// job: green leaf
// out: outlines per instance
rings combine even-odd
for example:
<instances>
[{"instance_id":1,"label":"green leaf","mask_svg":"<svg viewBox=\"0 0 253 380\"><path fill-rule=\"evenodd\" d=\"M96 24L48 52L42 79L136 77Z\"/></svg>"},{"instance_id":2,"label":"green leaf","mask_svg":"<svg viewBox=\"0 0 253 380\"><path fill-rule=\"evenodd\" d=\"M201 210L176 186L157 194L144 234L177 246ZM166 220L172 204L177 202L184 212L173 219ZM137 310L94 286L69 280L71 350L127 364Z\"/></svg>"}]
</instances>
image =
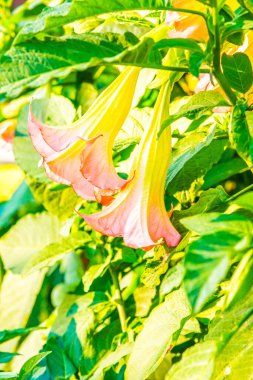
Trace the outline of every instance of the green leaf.
<instances>
[{"instance_id":1,"label":"green leaf","mask_svg":"<svg viewBox=\"0 0 253 380\"><path fill-rule=\"evenodd\" d=\"M163 0L107 0L106 2L102 0L96 0L95 4L93 0L75 0L71 3L67 2L53 7L49 7L44 10L36 20L25 25L16 37L15 43L19 43L34 36L39 33L49 31L49 30L84 18L112 12L120 12L130 10L153 10L157 9L164 10L166 9L166 2Z\"/></svg>"},{"instance_id":2,"label":"green leaf","mask_svg":"<svg viewBox=\"0 0 253 380\"><path fill-rule=\"evenodd\" d=\"M225 300L225 308L231 307L233 305L241 299L243 299L252 286L253 280L253 252L251 249L242 259L239 264L236 268L229 283L227 290L227 294Z\"/></svg>"},{"instance_id":3,"label":"green leaf","mask_svg":"<svg viewBox=\"0 0 253 380\"><path fill-rule=\"evenodd\" d=\"M232 144L242 159L244 159L248 166L252 167L253 161L253 115L252 111L246 111L244 114L244 111L239 104L234 109L232 114L230 130L230 140Z\"/></svg>"},{"instance_id":4,"label":"green leaf","mask_svg":"<svg viewBox=\"0 0 253 380\"><path fill-rule=\"evenodd\" d=\"M168 39L164 39L157 42L156 47L160 49L169 48L181 48L185 50L190 50L190 51L202 53L202 50L200 46L196 41L192 39L180 38L172 38Z\"/></svg>"},{"instance_id":5,"label":"green leaf","mask_svg":"<svg viewBox=\"0 0 253 380\"><path fill-rule=\"evenodd\" d=\"M76 116L76 111L71 101L63 96L58 96L54 94L51 94L50 97L45 97L42 99L34 99L32 102L32 110L37 119L49 125L58 126L58 125L62 126L71 124ZM15 133L18 136L27 136L29 137L27 125L28 123L29 106L28 102L26 105L22 107L19 113Z\"/></svg>"},{"instance_id":6,"label":"green leaf","mask_svg":"<svg viewBox=\"0 0 253 380\"><path fill-rule=\"evenodd\" d=\"M252 0L238 0L239 3L244 7L252 14L253 14L253 4Z\"/></svg>"},{"instance_id":7,"label":"green leaf","mask_svg":"<svg viewBox=\"0 0 253 380\"><path fill-rule=\"evenodd\" d=\"M159 292L161 296L165 296L167 294L171 293L171 291L179 287L180 286L184 276L184 267L182 263L178 263L178 264L168 270L163 279L160 287Z\"/></svg>"},{"instance_id":8,"label":"green leaf","mask_svg":"<svg viewBox=\"0 0 253 380\"><path fill-rule=\"evenodd\" d=\"M0 372L0 379L4 379L8 380L11 379L15 379L17 380L18 378L17 374L16 374L12 372Z\"/></svg>"},{"instance_id":9,"label":"green leaf","mask_svg":"<svg viewBox=\"0 0 253 380\"><path fill-rule=\"evenodd\" d=\"M207 189L214 186L223 181L237 174L241 171L247 167L245 163L241 158L237 157L225 162L221 162L216 165L205 175L204 180L204 184L202 187L203 189Z\"/></svg>"},{"instance_id":10,"label":"green leaf","mask_svg":"<svg viewBox=\"0 0 253 380\"><path fill-rule=\"evenodd\" d=\"M94 36L92 42L81 39L71 38L55 41L47 41L46 43L35 40L12 47L1 59L0 81L1 87L0 94L5 94L11 97L16 97L25 89L31 87L38 87L46 83L52 78L65 77L73 71L78 69L83 70L96 65L106 58L111 58L118 55L122 50L122 48L105 40Z\"/></svg>"},{"instance_id":11,"label":"green leaf","mask_svg":"<svg viewBox=\"0 0 253 380\"><path fill-rule=\"evenodd\" d=\"M20 329L8 330L4 330L0 331L0 343L3 343L16 337L28 334L31 332L36 330L38 328L18 328Z\"/></svg>"},{"instance_id":12,"label":"green leaf","mask_svg":"<svg viewBox=\"0 0 253 380\"><path fill-rule=\"evenodd\" d=\"M215 342L207 341L209 342L200 343L193 346L186 350L183 354L182 359L178 363L174 364L166 375L165 380L205 380L211 380L214 366L214 361L217 349Z\"/></svg>"},{"instance_id":13,"label":"green leaf","mask_svg":"<svg viewBox=\"0 0 253 380\"><path fill-rule=\"evenodd\" d=\"M50 372L51 376L55 379L69 379L76 373L77 369L76 367L70 359L66 352L63 351L62 343L60 338L56 336L51 336L46 345L46 349L51 351L53 353L47 357L47 366ZM81 353L77 351L78 355Z\"/></svg>"},{"instance_id":14,"label":"green leaf","mask_svg":"<svg viewBox=\"0 0 253 380\"><path fill-rule=\"evenodd\" d=\"M74 211L77 207L80 202L80 198L76 194L72 188L64 185L55 184L54 182L48 183L42 183L38 182L33 178L29 181L29 185L34 197L38 203L41 203L46 210L50 213L58 217L62 221L74 216Z\"/></svg>"},{"instance_id":15,"label":"green leaf","mask_svg":"<svg viewBox=\"0 0 253 380\"><path fill-rule=\"evenodd\" d=\"M0 351L0 363L6 363L12 360L15 356L20 355L16 353L4 352Z\"/></svg>"},{"instance_id":16,"label":"green leaf","mask_svg":"<svg viewBox=\"0 0 253 380\"><path fill-rule=\"evenodd\" d=\"M110 262L111 258L112 257L108 256L105 261L105 262L101 264L91 265L86 271L82 279L82 281L84 285L84 291L87 292L89 291L91 284L92 286L93 281L99 277L103 276L109 267Z\"/></svg>"},{"instance_id":17,"label":"green leaf","mask_svg":"<svg viewBox=\"0 0 253 380\"><path fill-rule=\"evenodd\" d=\"M215 290L220 281L224 280L229 268L230 258L232 257L235 247L239 242L240 238L228 232L222 231L209 235L205 235L189 245L184 262L185 269L184 284L187 295L195 313L200 310L207 299Z\"/></svg>"},{"instance_id":18,"label":"green leaf","mask_svg":"<svg viewBox=\"0 0 253 380\"><path fill-rule=\"evenodd\" d=\"M31 358L26 362L24 364L21 368L19 375L19 380L25 380L28 375L30 375L33 370L40 362L43 359L48 355L51 353L49 352L44 352L34 356Z\"/></svg>"},{"instance_id":19,"label":"green leaf","mask_svg":"<svg viewBox=\"0 0 253 380\"><path fill-rule=\"evenodd\" d=\"M0 240L0 251L6 268L10 269L16 273L20 273L29 259L30 259L41 250L48 245L52 243L60 240L60 226L59 219L52 215L45 213L39 214L29 214L18 221Z\"/></svg>"},{"instance_id":20,"label":"green leaf","mask_svg":"<svg viewBox=\"0 0 253 380\"><path fill-rule=\"evenodd\" d=\"M83 296L71 295L67 295L58 309L57 317L52 327L52 338L50 338L45 348L53 353L47 358L48 366L53 376L60 376L69 378L70 373L75 373L79 365L82 354L86 352L86 348L90 341L91 337L94 333L95 327L110 315L115 309L115 305L109 301L107 296L101 292L90 292ZM90 365L92 361L91 355L86 358Z\"/></svg>"},{"instance_id":21,"label":"green leaf","mask_svg":"<svg viewBox=\"0 0 253 380\"><path fill-rule=\"evenodd\" d=\"M144 271L141 277L141 280L145 286L152 288L157 287L160 283L160 277L167 271L169 255L164 246L161 245L154 248L154 254L152 258L147 260L146 266Z\"/></svg>"},{"instance_id":22,"label":"green leaf","mask_svg":"<svg viewBox=\"0 0 253 380\"><path fill-rule=\"evenodd\" d=\"M187 218L181 219L181 223L191 230L201 235L206 235L220 231L226 231L231 233L242 237L245 236L251 237L253 229L253 224L250 219L242 215L236 214L205 213L207 214L200 214L193 216Z\"/></svg>"},{"instance_id":23,"label":"green leaf","mask_svg":"<svg viewBox=\"0 0 253 380\"><path fill-rule=\"evenodd\" d=\"M252 380L253 366L252 360L253 350L251 335L253 331L253 310L252 306L253 298L253 290L252 286L246 297L242 298L235 306L228 311L218 314L214 321L210 324L210 331L206 337L206 341L213 341L218 343L219 347L219 352L215 360L215 366L212 380L222 380L226 377L231 380L236 380L242 378L246 380Z\"/></svg>"},{"instance_id":24,"label":"green leaf","mask_svg":"<svg viewBox=\"0 0 253 380\"><path fill-rule=\"evenodd\" d=\"M217 208L218 206L220 210L225 204L226 209L226 202L229 197L221 186L214 189L210 189L206 191L202 192L197 202L187 209L179 211L177 210L174 211L172 217L173 225L175 225L177 229L182 229L182 226L180 222L181 219L210 211Z\"/></svg>"},{"instance_id":25,"label":"green leaf","mask_svg":"<svg viewBox=\"0 0 253 380\"><path fill-rule=\"evenodd\" d=\"M115 364L116 364L124 357L129 354L130 354L133 344L134 343L126 343L116 348L116 350L112 352L110 352L102 358L88 375L81 376L81 380L99 380L103 378L104 372Z\"/></svg>"},{"instance_id":26,"label":"green leaf","mask_svg":"<svg viewBox=\"0 0 253 380\"><path fill-rule=\"evenodd\" d=\"M21 329L27 325L28 321L36 300L41 288L44 277L44 272L38 272L25 277L9 272L5 273L0 292L0 301L1 305L0 312L0 325L2 329L11 331L4 331L0 332L0 343L2 337L4 343L1 346L1 350L14 351L18 341L18 336L23 336L24 334L34 330L26 329Z\"/></svg>"},{"instance_id":27,"label":"green leaf","mask_svg":"<svg viewBox=\"0 0 253 380\"><path fill-rule=\"evenodd\" d=\"M234 203L239 206L246 209L251 211L252 213L253 211L253 205L252 201L253 197L253 192L248 192L236 198L233 202Z\"/></svg>"},{"instance_id":28,"label":"green leaf","mask_svg":"<svg viewBox=\"0 0 253 380\"><path fill-rule=\"evenodd\" d=\"M15 159L17 163L20 167L25 173L39 181L39 182L43 182L47 183L51 182L45 173L43 167L39 167L39 163L41 159L40 155L38 154L33 146L29 137L15 137L14 139L13 146Z\"/></svg>"},{"instance_id":29,"label":"green leaf","mask_svg":"<svg viewBox=\"0 0 253 380\"><path fill-rule=\"evenodd\" d=\"M154 309L146 320L142 331L137 337L126 368L125 379L128 380L142 380L149 376L158 366L169 349L176 341L184 324L191 314L191 310L189 306L183 290L179 290L172 293L167 297L166 301Z\"/></svg>"},{"instance_id":30,"label":"green leaf","mask_svg":"<svg viewBox=\"0 0 253 380\"><path fill-rule=\"evenodd\" d=\"M146 65L155 68L160 68L162 61L162 55L155 46L155 41L165 35L166 27L162 26L141 37L140 41L136 41L135 45L130 45L127 49L121 46L111 42L98 34L90 34L79 37L63 37L56 40L50 40L45 43L37 40L29 41L13 47L0 58L1 67L0 74L0 83L1 87L0 92L5 97L16 97L23 91L28 88L41 86L53 78L60 78L65 77L74 71L82 71L102 63L136 65L146 67Z\"/></svg>"},{"instance_id":31,"label":"green leaf","mask_svg":"<svg viewBox=\"0 0 253 380\"><path fill-rule=\"evenodd\" d=\"M187 136L179 141L175 146L175 149L172 154L172 161L167 174L166 183L166 187L169 193L173 194L179 191L188 190L190 186L195 180L202 179L207 172L212 166L212 165L218 161L223 153L227 140L226 138L218 140L214 139L216 130L214 127L209 130L204 129L191 133Z\"/></svg>"},{"instance_id":32,"label":"green leaf","mask_svg":"<svg viewBox=\"0 0 253 380\"><path fill-rule=\"evenodd\" d=\"M232 88L242 93L246 93L249 90L253 83L253 77L251 61L247 55L243 53L236 53L233 55L228 55L224 53L221 60L222 64L223 71L226 78Z\"/></svg>"},{"instance_id":33,"label":"green leaf","mask_svg":"<svg viewBox=\"0 0 253 380\"><path fill-rule=\"evenodd\" d=\"M212 111L212 109L218 106L226 106L227 104L224 98L220 93L213 91L202 91L192 96L189 101L180 108L176 114L170 115L168 119L164 121L161 128L159 132L159 137L164 129L172 123L177 120L183 117L186 117L190 119L194 119L198 118L204 114L208 111Z\"/></svg>"},{"instance_id":34,"label":"green leaf","mask_svg":"<svg viewBox=\"0 0 253 380\"><path fill-rule=\"evenodd\" d=\"M24 274L29 274L44 268L52 266L58 261L62 259L66 255L72 252L84 243L84 238L80 236L76 238L69 236L70 237L62 238L56 242L51 243L43 248L37 253L30 258L25 265L23 271Z\"/></svg>"}]
</instances>

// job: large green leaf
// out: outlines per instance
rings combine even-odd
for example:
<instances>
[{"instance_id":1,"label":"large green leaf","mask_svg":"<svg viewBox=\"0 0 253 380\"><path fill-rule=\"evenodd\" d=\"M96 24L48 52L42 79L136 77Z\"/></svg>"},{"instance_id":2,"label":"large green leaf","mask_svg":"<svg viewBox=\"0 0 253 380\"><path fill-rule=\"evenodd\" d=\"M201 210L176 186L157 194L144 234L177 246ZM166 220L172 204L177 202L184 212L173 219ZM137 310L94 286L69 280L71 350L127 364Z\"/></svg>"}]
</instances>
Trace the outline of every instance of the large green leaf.
<instances>
[{"instance_id":1,"label":"large green leaf","mask_svg":"<svg viewBox=\"0 0 253 380\"><path fill-rule=\"evenodd\" d=\"M253 83L253 77L251 61L247 55L243 53L236 53L233 55L228 55L224 53L222 56L222 65L223 71L225 76L232 88L242 93L246 93L249 90Z\"/></svg>"},{"instance_id":2,"label":"large green leaf","mask_svg":"<svg viewBox=\"0 0 253 380\"><path fill-rule=\"evenodd\" d=\"M15 46L4 55L1 60L0 79L1 89L0 94L6 94L12 97L17 97L26 87L37 87L42 85L52 78L63 77L67 76L70 72L77 69L82 70L86 69L99 63L106 58L111 58L119 54L122 50L120 47L100 38L93 36L92 41L75 38L68 38L61 41L51 41L43 42L34 40Z\"/></svg>"},{"instance_id":3,"label":"large green leaf","mask_svg":"<svg viewBox=\"0 0 253 380\"><path fill-rule=\"evenodd\" d=\"M228 232L222 231L207 235L205 235L189 245L184 261L185 269L184 284L188 297L195 312L199 311L207 299L215 290L219 282L223 280L227 273L229 268L230 260L234 252L235 247L241 240L241 238Z\"/></svg>"},{"instance_id":4,"label":"large green leaf","mask_svg":"<svg viewBox=\"0 0 253 380\"><path fill-rule=\"evenodd\" d=\"M230 232L242 237L247 237L248 235L249 241L252 234L253 228L253 224L250 219L242 215L236 214L205 213L192 216L187 218L181 219L181 223L186 226L190 230L202 235L206 235L220 231L225 231Z\"/></svg>"},{"instance_id":5,"label":"large green leaf","mask_svg":"<svg viewBox=\"0 0 253 380\"><path fill-rule=\"evenodd\" d=\"M184 324L191 314L191 310L188 303L183 290L179 290L172 293L167 297L166 301L155 308L145 322L143 329L136 339L133 349L130 355L126 370L125 376L126 380L142 380L149 376L158 366L162 360L170 346L174 344Z\"/></svg>"},{"instance_id":6,"label":"large green leaf","mask_svg":"<svg viewBox=\"0 0 253 380\"><path fill-rule=\"evenodd\" d=\"M22 272L24 266L28 260L45 247L50 244L61 239L60 232L60 226L59 219L52 215L45 213L33 215L29 214L17 222L0 240L0 251L6 268L18 273Z\"/></svg>"},{"instance_id":7,"label":"large green leaf","mask_svg":"<svg viewBox=\"0 0 253 380\"><path fill-rule=\"evenodd\" d=\"M92 0L75 0L71 2L64 2L64 3L54 7L49 7L44 10L35 22L29 23L25 25L16 38L16 43L19 43L34 36L38 33L45 32L56 27L71 23L77 20L110 12L120 12L128 10L154 10L158 9L162 10L167 9L166 4L167 2L163 0L106 0L108 1L100 0L96 0L96 3Z\"/></svg>"}]
</instances>

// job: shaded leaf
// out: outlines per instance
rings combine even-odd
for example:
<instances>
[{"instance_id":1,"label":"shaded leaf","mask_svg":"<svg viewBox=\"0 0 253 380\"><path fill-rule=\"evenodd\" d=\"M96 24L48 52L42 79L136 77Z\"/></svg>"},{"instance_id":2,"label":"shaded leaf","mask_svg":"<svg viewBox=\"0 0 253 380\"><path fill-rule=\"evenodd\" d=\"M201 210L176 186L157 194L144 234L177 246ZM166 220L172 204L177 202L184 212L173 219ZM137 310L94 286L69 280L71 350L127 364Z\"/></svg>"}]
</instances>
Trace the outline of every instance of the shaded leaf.
<instances>
[{"instance_id":1,"label":"shaded leaf","mask_svg":"<svg viewBox=\"0 0 253 380\"><path fill-rule=\"evenodd\" d=\"M16 353L4 352L0 351L0 363L6 363L12 360L15 356L20 355Z\"/></svg>"}]
</instances>

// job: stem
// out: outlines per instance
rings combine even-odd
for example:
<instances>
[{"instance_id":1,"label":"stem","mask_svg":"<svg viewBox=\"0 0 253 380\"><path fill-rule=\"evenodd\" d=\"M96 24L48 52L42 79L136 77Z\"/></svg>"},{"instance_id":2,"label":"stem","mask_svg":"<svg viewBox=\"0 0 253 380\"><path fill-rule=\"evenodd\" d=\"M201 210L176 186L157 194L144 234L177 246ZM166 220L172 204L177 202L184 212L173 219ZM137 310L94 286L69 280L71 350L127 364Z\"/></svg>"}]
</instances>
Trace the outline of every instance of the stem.
<instances>
[{"instance_id":1,"label":"stem","mask_svg":"<svg viewBox=\"0 0 253 380\"><path fill-rule=\"evenodd\" d=\"M214 1L215 5L213 8L213 14L214 36L214 43L213 56L214 54L213 61L213 72L220 86L226 94L231 103L234 105L236 104L237 98L234 92L231 88L225 77L222 72L221 67L221 53L220 34L219 27L220 29L219 20L219 11L218 7L217 0Z\"/></svg>"},{"instance_id":2,"label":"stem","mask_svg":"<svg viewBox=\"0 0 253 380\"><path fill-rule=\"evenodd\" d=\"M252 184L248 186L232 196L228 198L226 202L229 202L235 199L239 196L247 192L252 189L253 189L253 184Z\"/></svg>"},{"instance_id":3,"label":"stem","mask_svg":"<svg viewBox=\"0 0 253 380\"><path fill-rule=\"evenodd\" d=\"M109 270L112 278L113 284L115 288L115 292L114 294L115 300L117 307L118 312L121 326L122 332L126 332L127 330L126 317L127 319L124 303L121 292L117 273L116 273L112 267L110 267Z\"/></svg>"},{"instance_id":4,"label":"stem","mask_svg":"<svg viewBox=\"0 0 253 380\"><path fill-rule=\"evenodd\" d=\"M165 9L163 10L172 11L184 13L194 14L204 18L206 21L206 17L205 13L195 10L181 8L173 7L165 7Z\"/></svg>"},{"instance_id":5,"label":"stem","mask_svg":"<svg viewBox=\"0 0 253 380\"><path fill-rule=\"evenodd\" d=\"M159 65L155 64L155 65L144 63L136 63L130 62L132 63L122 62L114 62L112 63L107 63L110 65L112 64L120 66L131 66L147 68L158 70L172 71L186 73L190 72L189 68L187 67L183 67L167 66ZM199 72L202 73L206 73L210 74L211 70L208 68L204 69L200 69ZM97 66L102 65L107 65L106 61L102 63L97 65Z\"/></svg>"}]
</instances>

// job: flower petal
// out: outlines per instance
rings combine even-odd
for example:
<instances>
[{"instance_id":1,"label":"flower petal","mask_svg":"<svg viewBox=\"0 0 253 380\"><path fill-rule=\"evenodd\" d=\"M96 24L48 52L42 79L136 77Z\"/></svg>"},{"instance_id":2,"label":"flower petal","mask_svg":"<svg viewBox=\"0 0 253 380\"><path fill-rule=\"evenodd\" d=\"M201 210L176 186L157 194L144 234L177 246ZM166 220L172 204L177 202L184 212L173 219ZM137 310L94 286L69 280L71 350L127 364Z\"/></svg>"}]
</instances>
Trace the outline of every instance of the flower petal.
<instances>
[{"instance_id":1,"label":"flower petal","mask_svg":"<svg viewBox=\"0 0 253 380\"><path fill-rule=\"evenodd\" d=\"M86 199L95 199L93 186L104 189L109 191L99 195L105 200L104 196L114 194L123 186L128 182L120 178L117 174L113 164L112 153L112 149L115 138L126 119L131 107L136 84L140 69L131 67L124 70L108 88L101 94L90 108L80 120L70 126L64 127L54 127L48 126L36 120L30 109L29 116L29 132L36 150L44 157L44 164L48 176L58 182L73 186L77 193ZM109 198L104 201L107 203L112 200Z\"/></svg>"},{"instance_id":2,"label":"flower petal","mask_svg":"<svg viewBox=\"0 0 253 380\"><path fill-rule=\"evenodd\" d=\"M91 183L98 188L107 190L107 194L115 194L128 183L132 179L125 180L119 177L116 171L113 163L112 154L112 143L110 140L110 134L102 135L89 141L88 141L81 154L81 172L84 177Z\"/></svg>"},{"instance_id":3,"label":"flower petal","mask_svg":"<svg viewBox=\"0 0 253 380\"><path fill-rule=\"evenodd\" d=\"M163 85L158 97L155 107L151 125L147 128L141 141L138 154L131 174L136 173L132 179L117 196L114 202L100 212L92 215L82 215L86 222L91 225L94 229L106 235L123 237L126 245L135 248L142 248L147 249L155 245L160 243L161 239L165 240L168 245L173 246L177 245L180 240L180 235L171 224L165 208L164 199L164 188L167 170L169 164L171 147L170 142L171 138L169 128L165 130L158 140L157 135L162 123L167 115L166 109L168 89L167 85Z\"/></svg>"}]
</instances>

